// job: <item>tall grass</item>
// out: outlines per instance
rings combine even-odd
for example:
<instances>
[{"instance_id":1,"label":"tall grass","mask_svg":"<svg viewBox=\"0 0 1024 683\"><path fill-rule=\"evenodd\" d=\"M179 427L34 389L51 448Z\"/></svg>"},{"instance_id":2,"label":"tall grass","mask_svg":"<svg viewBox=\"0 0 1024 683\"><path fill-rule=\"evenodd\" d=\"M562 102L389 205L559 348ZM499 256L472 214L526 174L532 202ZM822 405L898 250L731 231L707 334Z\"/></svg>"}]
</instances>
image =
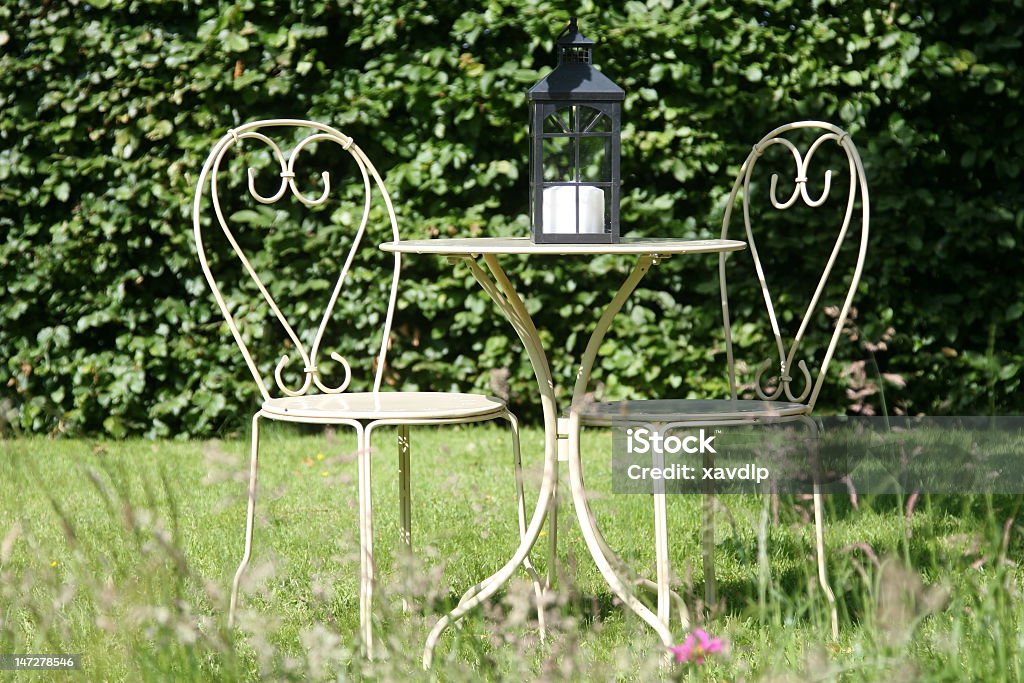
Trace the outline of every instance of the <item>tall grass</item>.
<instances>
[{"instance_id":1,"label":"tall grass","mask_svg":"<svg viewBox=\"0 0 1024 683\"><path fill-rule=\"evenodd\" d=\"M550 637L539 643L532 590L524 576L444 636L429 674L419 668L423 642L431 625L471 584L500 567L517 543L507 434L499 429L475 428L414 431L414 558L397 554L397 507L393 443L383 434L374 467L380 589L376 609L379 658L371 663L358 656L356 521L351 440L346 435L310 437L272 430L264 444L255 556L245 586L236 630L226 628L226 590L241 552L246 444L241 440L204 444L22 440L0 442L0 652L82 653L83 669L52 677L70 680L220 681L261 680L519 680L1020 681L1024 647L1019 499L1004 497L925 497L912 506L888 496L830 499L827 514L830 577L841 606L841 640L830 641L827 607L816 586L808 501L783 497L777 520L765 527L760 498L725 495L716 532L719 605L701 604L699 497L673 496L669 501L673 564L695 624L724 639L727 650L704 663L662 666L664 650L648 628L619 607L589 559L567 504L562 506L560 581L544 601ZM647 496L609 496L610 437L598 431L586 433L587 474L600 524L624 559L641 573L653 574L652 517ZM765 535L769 573L758 578L758 530ZM526 430L525 453L540 453L542 434Z\"/></svg>"}]
</instances>

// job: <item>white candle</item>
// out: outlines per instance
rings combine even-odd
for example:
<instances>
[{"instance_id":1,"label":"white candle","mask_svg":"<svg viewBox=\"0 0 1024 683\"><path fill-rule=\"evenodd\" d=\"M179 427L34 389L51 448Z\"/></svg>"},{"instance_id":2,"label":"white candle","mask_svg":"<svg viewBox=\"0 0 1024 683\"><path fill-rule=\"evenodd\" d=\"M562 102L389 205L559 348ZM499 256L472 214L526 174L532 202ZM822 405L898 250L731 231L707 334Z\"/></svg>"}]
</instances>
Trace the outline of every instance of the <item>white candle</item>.
<instances>
[{"instance_id":1,"label":"white candle","mask_svg":"<svg viewBox=\"0 0 1024 683\"><path fill-rule=\"evenodd\" d=\"M602 234L605 230L604 191L599 187L585 186L557 186L543 189L543 232L555 234L575 234L577 222L576 209L576 193L579 192L579 234Z\"/></svg>"}]
</instances>

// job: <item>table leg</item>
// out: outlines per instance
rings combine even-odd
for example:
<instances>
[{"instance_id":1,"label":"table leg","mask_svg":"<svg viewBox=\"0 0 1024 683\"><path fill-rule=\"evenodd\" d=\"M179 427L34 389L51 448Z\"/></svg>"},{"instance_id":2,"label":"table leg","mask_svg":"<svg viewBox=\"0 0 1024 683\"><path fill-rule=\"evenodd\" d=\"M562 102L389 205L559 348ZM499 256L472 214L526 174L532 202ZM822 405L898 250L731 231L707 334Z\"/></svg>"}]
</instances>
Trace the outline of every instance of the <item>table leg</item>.
<instances>
[{"instance_id":1,"label":"table leg","mask_svg":"<svg viewBox=\"0 0 1024 683\"><path fill-rule=\"evenodd\" d=\"M621 566L621 560L611 553L598 528L584 488L579 438L581 425L579 411L585 397L591 373L599 348L615 316L658 257L645 255L640 257L633 269L602 314L584 352L574 388L569 416L569 476L574 505L583 536L594 561L611 589L623 602L656 631L666 647L671 646L674 640L667 624L634 596L629 583L618 574L612 564L612 559Z\"/></svg>"},{"instance_id":2,"label":"table leg","mask_svg":"<svg viewBox=\"0 0 1024 683\"><path fill-rule=\"evenodd\" d=\"M474 261L470 261L470 267L476 279L498 305L512 324L523 344L536 377L541 396L545 435L545 460L554 462L554 475L548 510L549 532L547 577L546 588L551 588L557 577L557 522L559 441L561 437L559 426L557 403L554 393L554 383L547 357L542 345L538 331L519 295L494 255L484 255L484 261L493 280L487 277L487 273Z\"/></svg>"},{"instance_id":3,"label":"table leg","mask_svg":"<svg viewBox=\"0 0 1024 683\"><path fill-rule=\"evenodd\" d=\"M490 274L469 256L464 258L474 277L511 323L524 345L538 381L545 421L545 461L540 493L529 525L521 537L521 543L509 561L496 573L473 587L452 611L437 622L427 638L423 655L423 664L426 669L431 665L434 647L445 629L498 590L512 575L517 568L526 564L528 556L539 536L545 520L557 476L557 412L554 394L554 385L546 356L543 351L538 333L525 307L495 258L487 254L485 261Z\"/></svg>"},{"instance_id":4,"label":"table leg","mask_svg":"<svg viewBox=\"0 0 1024 683\"><path fill-rule=\"evenodd\" d=\"M553 377L536 328L525 306L494 255L484 255L487 271L469 256L464 258L474 277L511 323L523 344L535 373L541 397L545 428L545 478L541 488L551 487L549 497L553 496L557 473L559 431ZM568 430L568 456L572 494L582 533L596 564L614 593L657 632L666 646L672 644L672 636L667 625L633 595L629 583L618 574L612 563L625 570L625 563L611 550L597 526L583 487L579 446L580 416L571 409ZM604 312L591 337L583 357L573 394L573 406L579 405L585 394L596 355L613 319L652 264L658 262L658 256L641 256L633 270ZM488 581L489 595L505 580L496 575ZM688 622L681 600L673 591L669 593L680 605L680 619ZM531 524L523 545L536 541ZM654 589L658 585L644 578L636 582ZM479 587L472 595L473 604L477 604L482 591ZM549 469L553 477L548 478Z\"/></svg>"}]
</instances>

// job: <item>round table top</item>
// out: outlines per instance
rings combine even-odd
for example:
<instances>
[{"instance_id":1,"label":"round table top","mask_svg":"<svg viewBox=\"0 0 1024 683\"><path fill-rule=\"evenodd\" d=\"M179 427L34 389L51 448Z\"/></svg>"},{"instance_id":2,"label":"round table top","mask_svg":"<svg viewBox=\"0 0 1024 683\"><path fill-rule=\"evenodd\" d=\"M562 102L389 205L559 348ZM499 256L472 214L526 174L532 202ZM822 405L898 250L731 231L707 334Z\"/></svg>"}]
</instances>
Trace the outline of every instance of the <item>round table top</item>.
<instances>
[{"instance_id":1,"label":"round table top","mask_svg":"<svg viewBox=\"0 0 1024 683\"><path fill-rule=\"evenodd\" d=\"M512 254L585 255L617 254L634 255L663 255L697 253L716 253L742 250L747 246L744 241L715 239L639 238L622 238L618 244L584 244L534 243L527 237L477 237L473 238L442 238L418 240L403 240L387 242L380 245L380 249L387 252L451 255Z\"/></svg>"}]
</instances>

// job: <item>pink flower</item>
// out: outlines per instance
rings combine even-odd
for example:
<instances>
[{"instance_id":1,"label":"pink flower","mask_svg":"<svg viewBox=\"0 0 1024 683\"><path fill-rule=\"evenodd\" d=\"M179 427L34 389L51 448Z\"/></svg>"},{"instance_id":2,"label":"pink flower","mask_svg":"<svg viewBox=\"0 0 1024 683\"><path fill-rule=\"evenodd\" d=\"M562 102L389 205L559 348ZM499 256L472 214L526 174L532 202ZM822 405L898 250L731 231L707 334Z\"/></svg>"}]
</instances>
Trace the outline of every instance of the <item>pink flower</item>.
<instances>
[{"instance_id":1,"label":"pink flower","mask_svg":"<svg viewBox=\"0 0 1024 683\"><path fill-rule=\"evenodd\" d=\"M674 655L677 662L682 663L694 661L699 665L703 664L707 655L719 653L723 650L723 641L719 638L712 638L704 629L697 629L690 633L682 644L668 648Z\"/></svg>"}]
</instances>

